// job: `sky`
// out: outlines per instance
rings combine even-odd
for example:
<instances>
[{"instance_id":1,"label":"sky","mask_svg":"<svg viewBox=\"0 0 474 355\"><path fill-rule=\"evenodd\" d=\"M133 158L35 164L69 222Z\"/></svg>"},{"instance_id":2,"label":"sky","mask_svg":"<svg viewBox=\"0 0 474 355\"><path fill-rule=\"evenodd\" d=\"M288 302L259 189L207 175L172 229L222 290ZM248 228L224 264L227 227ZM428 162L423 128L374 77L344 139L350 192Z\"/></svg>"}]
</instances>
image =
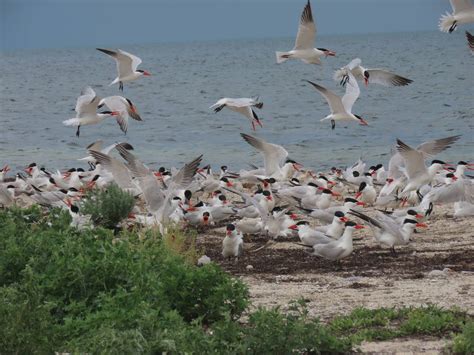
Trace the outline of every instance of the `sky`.
<instances>
[{"instance_id":1,"label":"sky","mask_svg":"<svg viewBox=\"0 0 474 355\"><path fill-rule=\"evenodd\" d=\"M116 45L236 39L249 39L295 37L300 14L305 4L305 0L86 0L0 0L0 50L5 51L26 48L57 48L111 46ZM450 9L449 0L312 0L313 15L316 21L319 35L364 33L427 31L436 30L439 16Z\"/></svg>"}]
</instances>

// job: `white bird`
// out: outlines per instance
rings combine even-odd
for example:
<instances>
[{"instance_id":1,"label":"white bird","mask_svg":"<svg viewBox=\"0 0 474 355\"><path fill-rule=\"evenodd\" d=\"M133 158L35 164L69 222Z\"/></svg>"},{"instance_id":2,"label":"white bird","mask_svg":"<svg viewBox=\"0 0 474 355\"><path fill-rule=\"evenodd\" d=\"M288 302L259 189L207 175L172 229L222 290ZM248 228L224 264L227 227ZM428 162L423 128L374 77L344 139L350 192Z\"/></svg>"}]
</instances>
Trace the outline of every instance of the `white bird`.
<instances>
[{"instance_id":1,"label":"white bird","mask_svg":"<svg viewBox=\"0 0 474 355\"><path fill-rule=\"evenodd\" d=\"M123 91L123 83L126 82L135 80L142 76L152 76L149 72L142 70L137 69L138 65L142 63L142 60L138 57L129 53L119 49L116 51L105 49L98 48L96 49L112 57L116 60L118 75L114 80L109 86L114 84L119 83L119 90Z\"/></svg>"},{"instance_id":2,"label":"white bird","mask_svg":"<svg viewBox=\"0 0 474 355\"><path fill-rule=\"evenodd\" d=\"M292 160L288 159L288 152L282 146L269 143L260 138L241 133L242 138L256 149L263 155L264 161L265 175L268 177L273 177L278 180L286 179L294 170L300 170L301 165Z\"/></svg>"},{"instance_id":3,"label":"white bird","mask_svg":"<svg viewBox=\"0 0 474 355\"><path fill-rule=\"evenodd\" d=\"M409 243L411 234L416 227L426 228L428 226L423 223L419 223L415 220L411 219L405 219L402 226L395 220L379 211L376 211L376 219L370 217L352 209L349 213L360 218L369 223L374 235L376 241L383 245L389 246L394 253L395 251L394 246L399 245L405 245Z\"/></svg>"},{"instance_id":4,"label":"white bird","mask_svg":"<svg viewBox=\"0 0 474 355\"><path fill-rule=\"evenodd\" d=\"M348 75L350 79L348 81L346 85L346 92L342 98L331 91L319 85L307 80L306 81L312 85L326 100L330 107L331 113L321 120L322 121L330 120L332 128L334 130L336 121L355 121L362 125L369 125L361 116L352 113L352 108L360 93L359 87L353 75L349 71Z\"/></svg>"},{"instance_id":5,"label":"white bird","mask_svg":"<svg viewBox=\"0 0 474 355\"><path fill-rule=\"evenodd\" d=\"M328 243L322 244L317 244L313 246L313 250L312 254L319 256L332 261L336 261L348 256L352 253L353 249L353 231L357 229L362 229L365 227L356 223L351 221L345 222L345 229L343 235L337 240L332 241Z\"/></svg>"},{"instance_id":6,"label":"white bird","mask_svg":"<svg viewBox=\"0 0 474 355\"><path fill-rule=\"evenodd\" d=\"M352 74L356 79L361 81L364 80L366 87L369 83L369 82L385 86L406 86L414 81L391 72L384 69L376 68L364 68L361 64L361 60L357 57L347 66L335 71L333 78L342 85L345 86L349 79L348 72L350 70Z\"/></svg>"},{"instance_id":7,"label":"white bird","mask_svg":"<svg viewBox=\"0 0 474 355\"><path fill-rule=\"evenodd\" d=\"M443 32L447 32L452 33L456 29L459 24L464 24L474 22L474 7L471 0L450 0L451 6L454 12L451 14L447 12L446 14L441 16L439 24L439 29Z\"/></svg>"},{"instance_id":8,"label":"white bird","mask_svg":"<svg viewBox=\"0 0 474 355\"><path fill-rule=\"evenodd\" d=\"M377 193L375 189L372 185L368 184L365 182L361 182L359 188L359 189L355 197L360 201L367 205L373 205L375 202L377 197Z\"/></svg>"},{"instance_id":9,"label":"white bird","mask_svg":"<svg viewBox=\"0 0 474 355\"><path fill-rule=\"evenodd\" d=\"M253 107L260 109L263 107L263 102L259 102L257 97L255 98L223 98L219 100L209 108L214 110L215 114L220 111L225 107L231 110L239 113L243 115L249 119L252 125L252 128L255 132L257 123L260 127L264 127L256 113L252 108Z\"/></svg>"},{"instance_id":10,"label":"white bird","mask_svg":"<svg viewBox=\"0 0 474 355\"><path fill-rule=\"evenodd\" d=\"M111 111L119 113L115 116L121 130L126 134L128 129L128 120L129 116L133 119L139 121L143 121L139 114L135 105L127 98L120 96L111 96L101 99L98 105L99 110L105 104Z\"/></svg>"},{"instance_id":11,"label":"white bird","mask_svg":"<svg viewBox=\"0 0 474 355\"><path fill-rule=\"evenodd\" d=\"M242 233L237 232L234 224L228 224L226 228L226 236L223 241L223 245L222 254L224 258L229 258L233 257L237 258L242 255L243 251L243 238Z\"/></svg>"},{"instance_id":12,"label":"white bird","mask_svg":"<svg viewBox=\"0 0 474 355\"><path fill-rule=\"evenodd\" d=\"M405 162L406 174L408 178L408 183L403 190L402 194L418 189L422 186L430 183L438 172L443 169L445 163L439 160L434 160L428 169L425 165L425 159L428 157L443 151L460 138L460 135L426 142L413 149L397 138L397 150L403 158Z\"/></svg>"},{"instance_id":13,"label":"white bird","mask_svg":"<svg viewBox=\"0 0 474 355\"><path fill-rule=\"evenodd\" d=\"M308 64L321 64L320 57L323 56L335 56L335 52L324 48L313 48L316 37L316 27L313 19L310 1L308 1L302 13L294 48L288 52L276 52L276 57L277 63L281 63L289 59L299 59Z\"/></svg>"},{"instance_id":14,"label":"white bird","mask_svg":"<svg viewBox=\"0 0 474 355\"><path fill-rule=\"evenodd\" d=\"M88 125L97 124L101 122L108 117L114 116L118 116L120 112L114 111L106 111L97 113L97 109L99 104L100 99L92 88L88 86L82 90L81 94L77 100L75 109L77 117L62 121L65 126L77 126L76 136L79 137L80 133L80 127L84 125Z\"/></svg>"}]
</instances>

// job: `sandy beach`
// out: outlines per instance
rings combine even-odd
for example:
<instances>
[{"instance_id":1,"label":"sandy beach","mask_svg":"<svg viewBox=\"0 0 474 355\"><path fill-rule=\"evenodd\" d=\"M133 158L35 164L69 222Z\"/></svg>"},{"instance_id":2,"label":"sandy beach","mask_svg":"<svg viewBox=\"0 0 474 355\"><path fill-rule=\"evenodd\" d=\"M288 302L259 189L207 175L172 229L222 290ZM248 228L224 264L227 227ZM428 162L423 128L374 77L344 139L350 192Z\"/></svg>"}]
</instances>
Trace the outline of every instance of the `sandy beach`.
<instances>
[{"instance_id":1,"label":"sandy beach","mask_svg":"<svg viewBox=\"0 0 474 355\"><path fill-rule=\"evenodd\" d=\"M267 238L245 236L245 253L237 263L225 261L221 255L221 245L224 234L224 228L215 228L198 237L198 244L204 246L207 255L229 272L243 280L249 285L253 307L263 306L270 307L279 306L284 309L291 300L304 299L312 316L327 320L339 315L346 314L358 307L374 308L387 307L418 306L432 304L446 308L457 307L474 315L474 255L473 232L474 222L473 218L453 219L452 214L452 205L435 206L434 214L428 222L429 227L414 234L414 241L407 246L397 247L397 256L392 255L389 249L382 248L375 243L369 229L360 230L355 237L353 254L341 261L340 265L308 254L305 248L296 244L298 237L287 240L280 239L263 249L253 252L267 243ZM441 352L446 343L443 339L405 339L389 342L363 344L361 350L365 352L404 352L413 353L426 352L435 354Z\"/></svg>"}]
</instances>

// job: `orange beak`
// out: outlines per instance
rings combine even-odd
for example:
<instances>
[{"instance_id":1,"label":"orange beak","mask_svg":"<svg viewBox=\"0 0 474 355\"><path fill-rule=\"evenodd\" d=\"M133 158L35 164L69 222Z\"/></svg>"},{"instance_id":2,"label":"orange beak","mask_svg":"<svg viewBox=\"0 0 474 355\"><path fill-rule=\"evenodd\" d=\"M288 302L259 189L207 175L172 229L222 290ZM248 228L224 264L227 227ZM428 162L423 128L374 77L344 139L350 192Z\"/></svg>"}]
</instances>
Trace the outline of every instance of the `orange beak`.
<instances>
[{"instance_id":1,"label":"orange beak","mask_svg":"<svg viewBox=\"0 0 474 355\"><path fill-rule=\"evenodd\" d=\"M423 228L428 228L428 225L424 223L418 223L417 222L416 227Z\"/></svg>"},{"instance_id":2,"label":"orange beak","mask_svg":"<svg viewBox=\"0 0 474 355\"><path fill-rule=\"evenodd\" d=\"M298 230L298 226L295 224L288 227L288 228L292 230Z\"/></svg>"},{"instance_id":3,"label":"orange beak","mask_svg":"<svg viewBox=\"0 0 474 355\"><path fill-rule=\"evenodd\" d=\"M362 194L362 192L357 192L357 195L356 193L355 197L357 200Z\"/></svg>"},{"instance_id":4,"label":"orange beak","mask_svg":"<svg viewBox=\"0 0 474 355\"><path fill-rule=\"evenodd\" d=\"M365 206L365 203L364 202L360 202L360 201L356 203L356 205L363 206Z\"/></svg>"},{"instance_id":5,"label":"orange beak","mask_svg":"<svg viewBox=\"0 0 474 355\"><path fill-rule=\"evenodd\" d=\"M350 220L346 217L340 217L340 219L339 217L340 221L345 223L346 222Z\"/></svg>"},{"instance_id":6,"label":"orange beak","mask_svg":"<svg viewBox=\"0 0 474 355\"><path fill-rule=\"evenodd\" d=\"M151 76L152 74L150 72L144 71L143 74L145 76Z\"/></svg>"},{"instance_id":7,"label":"orange beak","mask_svg":"<svg viewBox=\"0 0 474 355\"><path fill-rule=\"evenodd\" d=\"M359 224L355 226L355 229L363 229L366 227L362 225L360 225Z\"/></svg>"}]
</instances>

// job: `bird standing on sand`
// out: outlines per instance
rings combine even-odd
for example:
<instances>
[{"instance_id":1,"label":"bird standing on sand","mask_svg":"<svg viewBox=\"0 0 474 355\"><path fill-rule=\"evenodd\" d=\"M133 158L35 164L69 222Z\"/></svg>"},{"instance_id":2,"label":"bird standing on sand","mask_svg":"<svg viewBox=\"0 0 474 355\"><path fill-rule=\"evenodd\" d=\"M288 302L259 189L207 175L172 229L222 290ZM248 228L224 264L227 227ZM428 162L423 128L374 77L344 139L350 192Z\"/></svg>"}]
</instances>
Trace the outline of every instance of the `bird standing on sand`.
<instances>
[{"instance_id":1,"label":"bird standing on sand","mask_svg":"<svg viewBox=\"0 0 474 355\"><path fill-rule=\"evenodd\" d=\"M233 257L237 258L242 255L243 251L243 237L241 233L237 232L234 224L228 224L226 228L226 236L223 241L223 245L222 254L224 258L229 258Z\"/></svg>"}]
</instances>

